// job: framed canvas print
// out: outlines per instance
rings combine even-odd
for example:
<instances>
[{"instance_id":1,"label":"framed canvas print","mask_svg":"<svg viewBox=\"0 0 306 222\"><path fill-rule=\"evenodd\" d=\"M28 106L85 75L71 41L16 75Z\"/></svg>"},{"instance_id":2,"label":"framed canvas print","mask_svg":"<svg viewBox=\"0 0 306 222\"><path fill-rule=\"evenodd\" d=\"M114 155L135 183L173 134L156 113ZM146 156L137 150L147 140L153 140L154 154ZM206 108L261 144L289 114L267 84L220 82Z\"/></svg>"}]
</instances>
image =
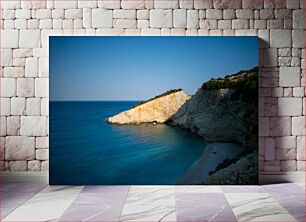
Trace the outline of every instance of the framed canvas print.
<instances>
[{"instance_id":1,"label":"framed canvas print","mask_svg":"<svg viewBox=\"0 0 306 222\"><path fill-rule=\"evenodd\" d=\"M50 37L50 148L50 184L55 185L191 185L216 184L257 184L258 178L258 37L80 37Z\"/></svg>"}]
</instances>

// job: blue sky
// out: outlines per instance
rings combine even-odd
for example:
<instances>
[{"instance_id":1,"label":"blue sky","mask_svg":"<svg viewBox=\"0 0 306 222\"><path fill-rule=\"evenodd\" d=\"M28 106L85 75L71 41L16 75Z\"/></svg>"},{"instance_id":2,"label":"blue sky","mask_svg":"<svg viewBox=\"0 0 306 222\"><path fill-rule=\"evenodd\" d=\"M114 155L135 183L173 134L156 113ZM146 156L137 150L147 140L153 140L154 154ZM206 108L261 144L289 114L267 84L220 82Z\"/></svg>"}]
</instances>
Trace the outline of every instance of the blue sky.
<instances>
[{"instance_id":1,"label":"blue sky","mask_svg":"<svg viewBox=\"0 0 306 222\"><path fill-rule=\"evenodd\" d=\"M50 100L119 100L146 100L170 89L181 88L188 94L194 94L203 83L211 78L216 78L231 74L243 69L248 69L258 65L258 37L66 37L50 37Z\"/></svg>"}]
</instances>

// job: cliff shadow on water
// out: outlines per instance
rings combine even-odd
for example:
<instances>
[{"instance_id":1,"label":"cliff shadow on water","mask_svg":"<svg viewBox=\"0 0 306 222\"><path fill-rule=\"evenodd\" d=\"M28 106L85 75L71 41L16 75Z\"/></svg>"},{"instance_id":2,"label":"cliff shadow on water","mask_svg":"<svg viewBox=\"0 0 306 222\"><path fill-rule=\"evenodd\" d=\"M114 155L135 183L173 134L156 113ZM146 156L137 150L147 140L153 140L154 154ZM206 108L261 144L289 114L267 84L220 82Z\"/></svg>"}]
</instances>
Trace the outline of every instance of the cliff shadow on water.
<instances>
[{"instance_id":1,"label":"cliff shadow on water","mask_svg":"<svg viewBox=\"0 0 306 222\"><path fill-rule=\"evenodd\" d=\"M189 96L180 90L176 90L168 94L163 95L143 103L127 111L121 113L113 117L108 118L108 122L113 123L125 124L160 123L186 130L202 138L206 145L202 154L189 168L186 172L177 179L176 184L258 184L258 123L258 66L249 70L243 70L231 75L225 76L224 78L212 79L204 83L193 96ZM158 118L161 112L163 118Z\"/></svg>"}]
</instances>

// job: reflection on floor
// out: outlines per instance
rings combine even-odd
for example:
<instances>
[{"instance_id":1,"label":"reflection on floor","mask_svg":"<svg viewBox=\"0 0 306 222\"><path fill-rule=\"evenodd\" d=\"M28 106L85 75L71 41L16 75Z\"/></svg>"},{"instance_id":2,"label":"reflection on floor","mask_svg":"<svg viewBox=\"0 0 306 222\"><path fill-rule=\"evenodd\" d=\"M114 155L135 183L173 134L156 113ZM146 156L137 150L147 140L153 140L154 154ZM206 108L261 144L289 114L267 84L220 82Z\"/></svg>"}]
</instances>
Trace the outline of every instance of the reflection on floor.
<instances>
[{"instance_id":1,"label":"reflection on floor","mask_svg":"<svg viewBox=\"0 0 306 222\"><path fill-rule=\"evenodd\" d=\"M259 186L50 186L40 183L7 183L1 185L1 220L6 221L122 221L185 221L231 221L305 221L305 185L290 183Z\"/></svg>"}]
</instances>

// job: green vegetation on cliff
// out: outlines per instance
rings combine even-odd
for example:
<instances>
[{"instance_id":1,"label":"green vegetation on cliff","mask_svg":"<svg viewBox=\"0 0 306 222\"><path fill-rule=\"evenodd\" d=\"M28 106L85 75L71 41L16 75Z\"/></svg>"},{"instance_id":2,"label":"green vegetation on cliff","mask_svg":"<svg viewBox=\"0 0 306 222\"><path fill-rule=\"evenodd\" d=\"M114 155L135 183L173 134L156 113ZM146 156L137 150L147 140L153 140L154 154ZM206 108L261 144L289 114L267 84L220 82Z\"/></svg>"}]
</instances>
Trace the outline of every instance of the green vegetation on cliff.
<instances>
[{"instance_id":1,"label":"green vegetation on cliff","mask_svg":"<svg viewBox=\"0 0 306 222\"><path fill-rule=\"evenodd\" d=\"M257 104L258 100L258 67L255 67L249 70L242 70L234 74L225 76L224 78L213 79L213 78L206 82L202 84L202 89L207 90L212 90L223 89L227 88L234 89L236 92L232 95L231 99L235 100L239 99L240 95L242 96L243 101Z\"/></svg>"},{"instance_id":2,"label":"green vegetation on cliff","mask_svg":"<svg viewBox=\"0 0 306 222\"><path fill-rule=\"evenodd\" d=\"M161 94L156 96L153 98L151 98L145 101L142 101L133 107L136 107L140 105L144 104L148 102L164 96L171 95L169 94L175 93L183 90L181 89L173 89L169 90Z\"/></svg>"}]
</instances>

